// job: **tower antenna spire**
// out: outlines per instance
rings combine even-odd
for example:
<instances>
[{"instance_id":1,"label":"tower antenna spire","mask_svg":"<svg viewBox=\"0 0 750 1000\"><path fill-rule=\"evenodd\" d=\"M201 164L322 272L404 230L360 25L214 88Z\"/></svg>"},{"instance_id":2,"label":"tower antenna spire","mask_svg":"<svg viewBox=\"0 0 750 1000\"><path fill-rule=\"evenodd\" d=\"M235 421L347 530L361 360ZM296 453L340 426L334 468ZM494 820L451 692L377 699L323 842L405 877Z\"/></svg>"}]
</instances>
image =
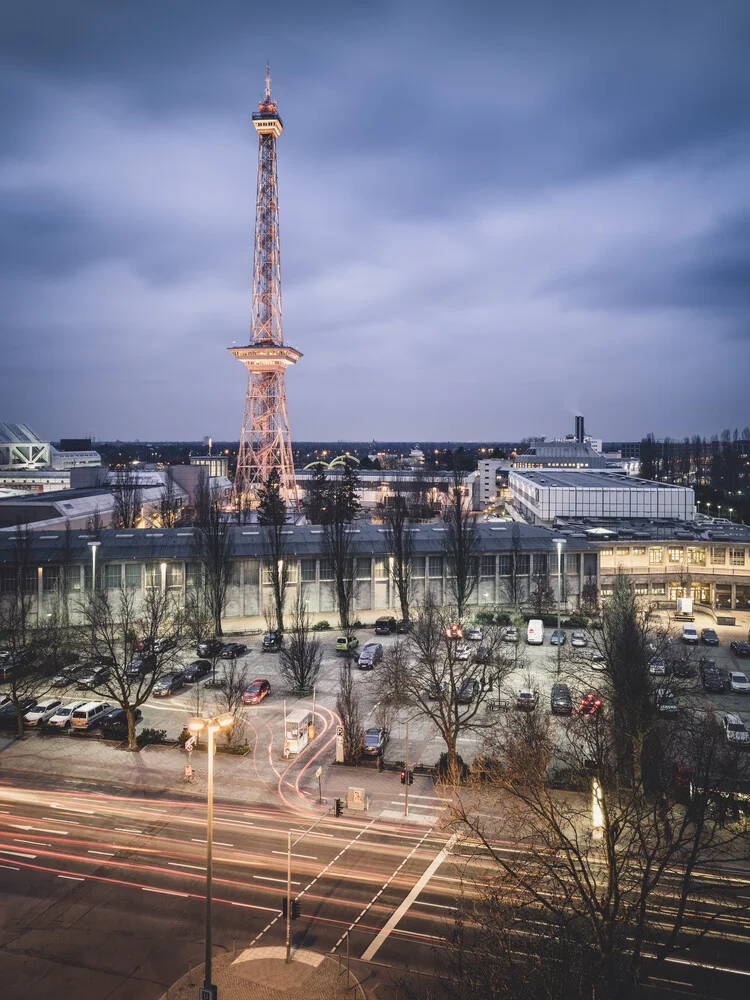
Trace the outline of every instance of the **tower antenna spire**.
<instances>
[{"instance_id":1,"label":"tower antenna spire","mask_svg":"<svg viewBox=\"0 0 750 1000\"><path fill-rule=\"evenodd\" d=\"M282 494L289 507L297 508L297 495L286 403L285 370L303 355L284 342L282 322L278 190L277 186L276 141L284 129L275 101L270 97L270 65L266 65L265 98L251 118L259 139L252 304L250 337L246 346L234 346L229 349L235 358L247 367L248 377L244 417L234 486L235 498L241 509L256 503L259 489L266 484L271 473L277 473Z\"/></svg>"}]
</instances>

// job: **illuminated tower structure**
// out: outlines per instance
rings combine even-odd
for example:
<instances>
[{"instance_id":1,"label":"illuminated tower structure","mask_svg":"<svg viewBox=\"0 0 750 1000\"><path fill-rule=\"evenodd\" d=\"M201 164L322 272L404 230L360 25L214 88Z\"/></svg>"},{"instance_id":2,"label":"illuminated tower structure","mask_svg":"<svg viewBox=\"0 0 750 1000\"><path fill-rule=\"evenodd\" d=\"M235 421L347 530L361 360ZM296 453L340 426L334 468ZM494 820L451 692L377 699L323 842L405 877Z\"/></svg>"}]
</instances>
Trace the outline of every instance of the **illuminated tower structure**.
<instances>
[{"instance_id":1,"label":"illuminated tower structure","mask_svg":"<svg viewBox=\"0 0 750 1000\"><path fill-rule=\"evenodd\" d=\"M282 320L279 225L276 142L284 127L270 92L270 68L267 68L265 97L259 102L259 111L252 114L252 122L259 136L259 144L251 331L248 345L228 348L234 356L247 367L248 377L243 424L238 455L235 490L238 500L253 502L272 470L278 470L282 493L288 506L296 506L296 487L287 412L285 370L302 356L300 352L284 343Z\"/></svg>"}]
</instances>

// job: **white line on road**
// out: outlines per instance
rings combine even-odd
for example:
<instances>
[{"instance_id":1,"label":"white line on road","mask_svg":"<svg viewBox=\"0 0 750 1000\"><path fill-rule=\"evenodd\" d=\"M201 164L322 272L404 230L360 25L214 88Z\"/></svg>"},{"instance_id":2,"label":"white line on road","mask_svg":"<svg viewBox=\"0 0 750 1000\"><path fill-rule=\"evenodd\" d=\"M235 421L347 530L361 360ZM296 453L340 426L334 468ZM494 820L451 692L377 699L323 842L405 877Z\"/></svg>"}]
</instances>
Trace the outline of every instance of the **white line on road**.
<instances>
[{"instance_id":1,"label":"white line on road","mask_svg":"<svg viewBox=\"0 0 750 1000\"><path fill-rule=\"evenodd\" d=\"M70 831L47 828L39 828L27 825L11 824L13 828L25 831L43 832L61 835L68 835Z\"/></svg>"},{"instance_id":2,"label":"white line on road","mask_svg":"<svg viewBox=\"0 0 750 1000\"><path fill-rule=\"evenodd\" d=\"M0 853L7 854L12 856L26 858L30 859L34 859L38 856L35 854L27 853L5 849L0 849Z\"/></svg>"},{"instance_id":3,"label":"white line on road","mask_svg":"<svg viewBox=\"0 0 750 1000\"><path fill-rule=\"evenodd\" d=\"M311 856L300 854L291 853L292 857L307 859L312 860L317 860L317 856ZM279 855L287 856L289 852L273 850L272 853Z\"/></svg>"},{"instance_id":4,"label":"white line on road","mask_svg":"<svg viewBox=\"0 0 750 1000\"><path fill-rule=\"evenodd\" d=\"M189 898L189 894L169 890L152 888L142 887L142 891L145 891L155 893L166 894L180 897L185 898Z\"/></svg>"},{"instance_id":5,"label":"white line on road","mask_svg":"<svg viewBox=\"0 0 750 1000\"><path fill-rule=\"evenodd\" d=\"M440 796L418 795L414 795L413 793L409 793L409 800L420 799L432 801L444 802L446 800ZM400 797L404 798L405 793L401 792L403 793L399 793Z\"/></svg>"},{"instance_id":6,"label":"white line on road","mask_svg":"<svg viewBox=\"0 0 750 1000\"><path fill-rule=\"evenodd\" d=\"M415 885L378 934L362 956L364 961L371 961L385 941L404 915L435 872L444 862L457 839L456 833L449 840L446 845L433 860Z\"/></svg>"},{"instance_id":7,"label":"white line on road","mask_svg":"<svg viewBox=\"0 0 750 1000\"><path fill-rule=\"evenodd\" d=\"M144 832L142 830L133 828L115 828L116 831L121 832L125 832L141 834Z\"/></svg>"},{"instance_id":8,"label":"white line on road","mask_svg":"<svg viewBox=\"0 0 750 1000\"><path fill-rule=\"evenodd\" d=\"M215 846L222 846L233 847L233 844L225 842L220 842L213 839L212 844ZM207 843L206 839L191 838L191 842L194 842L203 844Z\"/></svg>"},{"instance_id":9,"label":"white line on road","mask_svg":"<svg viewBox=\"0 0 750 1000\"><path fill-rule=\"evenodd\" d=\"M0 868L19 871L20 869L16 866L9 865L1 863L0 864Z\"/></svg>"},{"instance_id":10,"label":"white line on road","mask_svg":"<svg viewBox=\"0 0 750 1000\"><path fill-rule=\"evenodd\" d=\"M83 881L86 879L83 877L79 877L67 875L57 875L58 878L63 879L74 880L79 881Z\"/></svg>"},{"instance_id":11,"label":"white line on road","mask_svg":"<svg viewBox=\"0 0 750 1000\"><path fill-rule=\"evenodd\" d=\"M428 902L424 900L420 900L420 906L427 906L449 910L454 910L457 908L454 906L447 906L447 905Z\"/></svg>"},{"instance_id":12,"label":"white line on road","mask_svg":"<svg viewBox=\"0 0 750 1000\"><path fill-rule=\"evenodd\" d=\"M253 878L255 879L262 880L287 884L287 880L283 879L268 877L254 875ZM299 885L302 884L298 881L291 880L291 885Z\"/></svg>"},{"instance_id":13,"label":"white line on road","mask_svg":"<svg viewBox=\"0 0 750 1000\"><path fill-rule=\"evenodd\" d=\"M432 812L445 810L447 806L436 806L425 803L412 802L410 797L410 808L421 809L426 809ZM404 807L404 799L400 800L391 800L390 804Z\"/></svg>"},{"instance_id":14,"label":"white line on road","mask_svg":"<svg viewBox=\"0 0 750 1000\"><path fill-rule=\"evenodd\" d=\"M75 821L62 817L56 816L54 817L43 817L44 821L49 821L56 822L65 823L69 825L80 825L79 821Z\"/></svg>"},{"instance_id":15,"label":"white line on road","mask_svg":"<svg viewBox=\"0 0 750 1000\"><path fill-rule=\"evenodd\" d=\"M18 843L31 844L37 846L45 846L49 847L51 844L47 842L40 842L40 841L23 838L13 838L14 842Z\"/></svg>"},{"instance_id":16,"label":"white line on road","mask_svg":"<svg viewBox=\"0 0 750 1000\"><path fill-rule=\"evenodd\" d=\"M79 814L91 815L95 815L95 811L91 810L87 810L56 804L58 803L50 803L52 808L58 809Z\"/></svg>"},{"instance_id":17,"label":"white line on road","mask_svg":"<svg viewBox=\"0 0 750 1000\"><path fill-rule=\"evenodd\" d=\"M194 865L189 864L172 862L168 862L168 865L173 866L184 868L194 869L204 871L206 871L206 866Z\"/></svg>"},{"instance_id":18,"label":"white line on road","mask_svg":"<svg viewBox=\"0 0 750 1000\"><path fill-rule=\"evenodd\" d=\"M115 856L115 852L110 852L93 850L89 850L86 852L94 855L111 856Z\"/></svg>"}]
</instances>

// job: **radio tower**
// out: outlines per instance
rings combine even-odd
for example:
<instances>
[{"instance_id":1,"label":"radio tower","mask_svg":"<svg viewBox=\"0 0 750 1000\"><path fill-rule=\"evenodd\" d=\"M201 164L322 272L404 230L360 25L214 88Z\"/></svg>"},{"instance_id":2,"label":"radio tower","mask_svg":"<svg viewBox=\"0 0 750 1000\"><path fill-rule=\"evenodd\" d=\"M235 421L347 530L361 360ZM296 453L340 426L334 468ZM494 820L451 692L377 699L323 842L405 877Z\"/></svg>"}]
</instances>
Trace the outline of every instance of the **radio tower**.
<instances>
[{"instance_id":1,"label":"radio tower","mask_svg":"<svg viewBox=\"0 0 750 1000\"><path fill-rule=\"evenodd\" d=\"M247 346L228 348L234 356L247 367L248 380L234 491L239 501L253 501L273 470L278 470L282 494L288 506L296 507L297 497L286 401L285 370L302 356L300 352L284 343L282 323L279 224L276 150L276 140L283 130L283 125L270 91L270 67L267 67L265 97L259 102L259 111L252 114L252 122L259 135L259 154L257 188L252 307L250 338Z\"/></svg>"}]
</instances>

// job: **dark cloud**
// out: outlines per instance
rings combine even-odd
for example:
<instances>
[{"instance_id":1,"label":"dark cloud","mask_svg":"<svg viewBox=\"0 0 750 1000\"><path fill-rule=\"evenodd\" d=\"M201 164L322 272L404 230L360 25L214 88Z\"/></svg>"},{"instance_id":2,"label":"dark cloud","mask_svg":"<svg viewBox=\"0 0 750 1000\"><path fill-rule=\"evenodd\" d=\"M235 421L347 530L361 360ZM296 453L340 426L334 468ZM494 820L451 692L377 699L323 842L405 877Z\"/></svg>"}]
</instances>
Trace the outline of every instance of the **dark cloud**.
<instances>
[{"instance_id":1,"label":"dark cloud","mask_svg":"<svg viewBox=\"0 0 750 1000\"><path fill-rule=\"evenodd\" d=\"M0 418L25 421L51 436L89 432L118 437L235 436L241 419L244 373L225 348L248 337L257 144L248 119L261 90L267 58L286 131L278 144L286 337L306 355L287 380L294 437L486 438L566 430L572 410L583 410L600 436L637 436L652 428L676 435L746 421L736 410L743 387L750 246L746 188L750 151L750 7L742 0L707 5L700 0L636 0L626 5L538 0L511 2L281 2L261 8L242 0L109 3L71 0L61 5L6 4L0 43L0 292L3 298ZM714 394L700 418L680 386L700 376Z\"/></svg>"}]
</instances>

